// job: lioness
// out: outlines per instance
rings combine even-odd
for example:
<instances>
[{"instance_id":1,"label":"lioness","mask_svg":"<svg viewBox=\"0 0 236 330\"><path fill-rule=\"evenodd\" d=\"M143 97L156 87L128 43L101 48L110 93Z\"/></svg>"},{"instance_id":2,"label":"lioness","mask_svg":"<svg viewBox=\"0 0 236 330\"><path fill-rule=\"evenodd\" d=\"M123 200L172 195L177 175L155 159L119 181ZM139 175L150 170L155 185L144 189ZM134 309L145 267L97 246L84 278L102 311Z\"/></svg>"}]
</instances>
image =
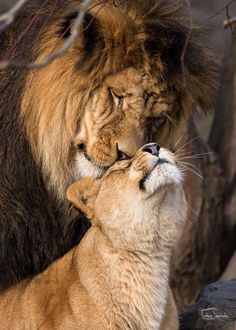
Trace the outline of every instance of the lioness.
<instances>
[{"instance_id":1,"label":"lioness","mask_svg":"<svg viewBox=\"0 0 236 330\"><path fill-rule=\"evenodd\" d=\"M182 174L176 163L174 154L154 144L148 144L138 151L132 160L121 161L111 167L101 179L84 179L73 184L68 191L68 199L90 219L92 225L79 245L35 278L27 280L6 291L0 298L1 320L0 318L1 329L129 329L160 329L173 330L178 329L177 311L168 285L169 269L172 248L180 236L186 214L185 196L182 187Z\"/></svg>"}]
</instances>

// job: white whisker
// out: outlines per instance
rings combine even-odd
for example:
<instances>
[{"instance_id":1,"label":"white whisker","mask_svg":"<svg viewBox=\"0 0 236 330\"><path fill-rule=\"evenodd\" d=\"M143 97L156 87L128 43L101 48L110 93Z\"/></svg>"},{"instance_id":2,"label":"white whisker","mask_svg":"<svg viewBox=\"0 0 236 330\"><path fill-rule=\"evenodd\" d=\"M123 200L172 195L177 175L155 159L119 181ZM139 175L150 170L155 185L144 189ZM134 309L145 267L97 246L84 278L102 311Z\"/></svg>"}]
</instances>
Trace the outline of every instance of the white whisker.
<instances>
[{"instance_id":1,"label":"white whisker","mask_svg":"<svg viewBox=\"0 0 236 330\"><path fill-rule=\"evenodd\" d=\"M198 171L196 168L189 167L191 166L187 163L181 162L180 165L183 169L184 171L188 171L193 174L194 174L200 178L204 180L206 180Z\"/></svg>"}]
</instances>

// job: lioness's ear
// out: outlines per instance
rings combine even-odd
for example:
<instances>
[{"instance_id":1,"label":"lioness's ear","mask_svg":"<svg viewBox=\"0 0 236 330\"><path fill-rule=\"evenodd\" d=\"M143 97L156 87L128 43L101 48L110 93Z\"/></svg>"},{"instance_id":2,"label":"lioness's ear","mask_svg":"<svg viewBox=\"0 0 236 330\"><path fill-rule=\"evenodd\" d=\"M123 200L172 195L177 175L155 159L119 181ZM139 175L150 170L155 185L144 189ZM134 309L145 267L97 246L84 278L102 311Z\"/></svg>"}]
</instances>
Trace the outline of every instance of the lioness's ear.
<instances>
[{"instance_id":1,"label":"lioness's ear","mask_svg":"<svg viewBox=\"0 0 236 330\"><path fill-rule=\"evenodd\" d=\"M91 178L87 178L76 182L70 186L67 190L67 199L77 208L91 221L94 217L94 211L93 207L100 185L98 181L100 181Z\"/></svg>"}]
</instances>

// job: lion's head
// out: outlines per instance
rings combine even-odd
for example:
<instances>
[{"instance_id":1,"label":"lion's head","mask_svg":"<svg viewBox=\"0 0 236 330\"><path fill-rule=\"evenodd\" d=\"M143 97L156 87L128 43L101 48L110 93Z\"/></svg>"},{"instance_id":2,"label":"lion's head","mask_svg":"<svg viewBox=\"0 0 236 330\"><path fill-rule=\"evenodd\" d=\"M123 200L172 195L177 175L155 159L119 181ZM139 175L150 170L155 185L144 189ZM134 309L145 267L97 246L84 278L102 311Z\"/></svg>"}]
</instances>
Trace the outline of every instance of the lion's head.
<instances>
[{"instance_id":1,"label":"lion's head","mask_svg":"<svg viewBox=\"0 0 236 330\"><path fill-rule=\"evenodd\" d=\"M209 54L193 32L181 65L181 58L190 24L183 19L184 9L176 1L136 0L115 2L110 0L104 2L95 1L84 19L84 26L76 41L65 55L43 69L28 73L26 86L22 99L21 114L35 159L42 168L48 187L57 192L60 197L64 198L66 189L74 180L92 175L98 177L117 160L132 157L139 147L148 141L155 140L167 147L173 143L182 126L190 114L199 106L205 110L211 105L214 82L214 64ZM36 60L42 59L59 47L70 32L70 27L75 17L72 5L63 0L63 4L48 22L44 29L38 45L33 47Z\"/></svg>"}]
</instances>

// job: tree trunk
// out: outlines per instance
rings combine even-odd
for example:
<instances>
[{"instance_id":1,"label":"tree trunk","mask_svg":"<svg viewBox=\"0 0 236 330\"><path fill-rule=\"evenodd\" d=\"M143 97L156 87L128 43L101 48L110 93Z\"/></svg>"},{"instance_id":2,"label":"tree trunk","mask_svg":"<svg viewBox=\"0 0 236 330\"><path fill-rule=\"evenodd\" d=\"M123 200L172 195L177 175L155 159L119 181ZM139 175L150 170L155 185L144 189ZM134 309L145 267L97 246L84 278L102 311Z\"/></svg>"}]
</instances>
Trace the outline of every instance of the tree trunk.
<instances>
[{"instance_id":1,"label":"tree trunk","mask_svg":"<svg viewBox=\"0 0 236 330\"><path fill-rule=\"evenodd\" d=\"M232 43L226 58L226 65L223 73L218 100L216 107L216 113L209 141L210 146L218 155L224 174L226 183L223 197L224 207L222 228L223 240L221 255L221 268L224 269L228 260L236 247L236 32L233 33Z\"/></svg>"},{"instance_id":2,"label":"tree trunk","mask_svg":"<svg viewBox=\"0 0 236 330\"><path fill-rule=\"evenodd\" d=\"M193 162L200 171L205 180L193 175L187 177L186 182L186 194L190 205L189 216L187 224L181 240L176 249L173 259L173 268L172 285L177 303L180 309L187 307L195 301L203 285L211 282L217 280L225 268L236 247L236 34L234 34L231 47L227 55L220 86L218 100L216 106L215 115L208 143L203 142L200 137L191 143L192 154L210 153L202 160L196 160ZM193 121L190 122L189 129L189 135L190 139L195 138L199 136Z\"/></svg>"}]
</instances>

